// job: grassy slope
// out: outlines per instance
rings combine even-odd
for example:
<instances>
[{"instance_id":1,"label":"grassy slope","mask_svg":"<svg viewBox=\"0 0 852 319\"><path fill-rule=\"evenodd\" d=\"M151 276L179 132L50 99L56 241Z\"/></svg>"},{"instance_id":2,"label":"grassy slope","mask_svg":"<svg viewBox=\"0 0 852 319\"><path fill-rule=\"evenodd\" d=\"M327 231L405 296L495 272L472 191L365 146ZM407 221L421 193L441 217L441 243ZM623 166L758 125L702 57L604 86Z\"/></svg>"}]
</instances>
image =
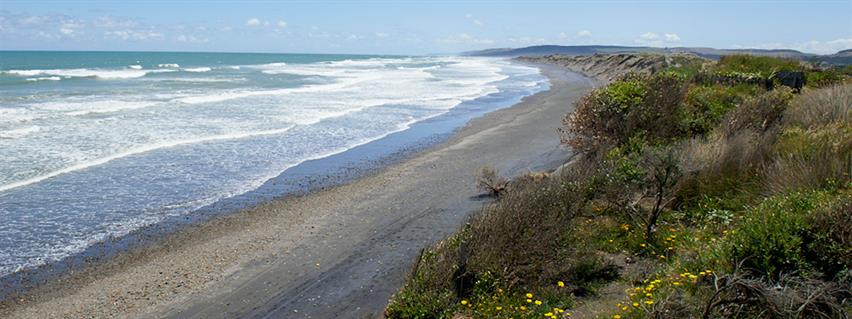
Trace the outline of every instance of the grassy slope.
<instances>
[{"instance_id":1,"label":"grassy slope","mask_svg":"<svg viewBox=\"0 0 852 319\"><path fill-rule=\"evenodd\" d=\"M386 312L390 318L450 318L454 316L481 318L648 318L663 317L798 318L847 318L850 309L852 245L852 85L838 85L844 78L809 70L810 86L799 96L784 88L768 91L756 84L707 82L699 74L753 74L764 77L776 70L804 68L791 60L737 56L714 63L682 63L652 75L628 75L589 94L566 119L563 141L584 152L584 157L557 174L521 176L512 181L510 189L472 218L457 234L425 250L407 283L391 301Z\"/></svg>"}]
</instances>

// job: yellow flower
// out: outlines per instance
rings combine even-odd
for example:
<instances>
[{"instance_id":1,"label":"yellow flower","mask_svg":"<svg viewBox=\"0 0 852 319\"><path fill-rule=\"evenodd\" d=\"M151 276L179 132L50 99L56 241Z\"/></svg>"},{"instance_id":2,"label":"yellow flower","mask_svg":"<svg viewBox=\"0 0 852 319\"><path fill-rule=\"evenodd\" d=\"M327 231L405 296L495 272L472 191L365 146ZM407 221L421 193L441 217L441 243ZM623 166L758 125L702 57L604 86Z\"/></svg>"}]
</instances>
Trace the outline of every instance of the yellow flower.
<instances>
[{"instance_id":1,"label":"yellow flower","mask_svg":"<svg viewBox=\"0 0 852 319\"><path fill-rule=\"evenodd\" d=\"M652 305L654 302L655 301L649 300L648 300L644 302L645 304Z\"/></svg>"},{"instance_id":2,"label":"yellow flower","mask_svg":"<svg viewBox=\"0 0 852 319\"><path fill-rule=\"evenodd\" d=\"M558 281L557 284L559 287L564 287L565 285L563 281Z\"/></svg>"},{"instance_id":3,"label":"yellow flower","mask_svg":"<svg viewBox=\"0 0 852 319\"><path fill-rule=\"evenodd\" d=\"M504 292L502 288L498 288L498 293L503 293Z\"/></svg>"},{"instance_id":4,"label":"yellow flower","mask_svg":"<svg viewBox=\"0 0 852 319\"><path fill-rule=\"evenodd\" d=\"M613 316L613 319L620 319L621 317L621 316L617 314Z\"/></svg>"},{"instance_id":5,"label":"yellow flower","mask_svg":"<svg viewBox=\"0 0 852 319\"><path fill-rule=\"evenodd\" d=\"M532 303L532 299L526 299L527 304L528 303Z\"/></svg>"},{"instance_id":6,"label":"yellow flower","mask_svg":"<svg viewBox=\"0 0 852 319\"><path fill-rule=\"evenodd\" d=\"M502 307L501 306L497 306L495 309L498 311L502 310Z\"/></svg>"},{"instance_id":7,"label":"yellow flower","mask_svg":"<svg viewBox=\"0 0 852 319\"><path fill-rule=\"evenodd\" d=\"M536 300L535 303L536 305L540 305L543 303L539 300Z\"/></svg>"},{"instance_id":8,"label":"yellow flower","mask_svg":"<svg viewBox=\"0 0 852 319\"><path fill-rule=\"evenodd\" d=\"M680 282L676 281L672 283L674 284L672 285L676 286L680 286L681 284Z\"/></svg>"},{"instance_id":9,"label":"yellow flower","mask_svg":"<svg viewBox=\"0 0 852 319\"><path fill-rule=\"evenodd\" d=\"M546 317L550 317L553 316L553 313L549 312L545 314Z\"/></svg>"},{"instance_id":10,"label":"yellow flower","mask_svg":"<svg viewBox=\"0 0 852 319\"><path fill-rule=\"evenodd\" d=\"M634 302L632 303L633 307L639 307L639 303L638 302Z\"/></svg>"},{"instance_id":11,"label":"yellow flower","mask_svg":"<svg viewBox=\"0 0 852 319\"><path fill-rule=\"evenodd\" d=\"M462 300L461 303L463 305L467 305L468 303L468 301L466 300Z\"/></svg>"},{"instance_id":12,"label":"yellow flower","mask_svg":"<svg viewBox=\"0 0 852 319\"><path fill-rule=\"evenodd\" d=\"M645 246L646 248L646 244L645 243L641 243L640 246L644 248Z\"/></svg>"},{"instance_id":13,"label":"yellow flower","mask_svg":"<svg viewBox=\"0 0 852 319\"><path fill-rule=\"evenodd\" d=\"M526 296L528 298L532 298L533 296L533 294L529 293L527 293Z\"/></svg>"},{"instance_id":14,"label":"yellow flower","mask_svg":"<svg viewBox=\"0 0 852 319\"><path fill-rule=\"evenodd\" d=\"M627 311L629 309L627 308L629 307L625 306L621 308L623 311Z\"/></svg>"},{"instance_id":15,"label":"yellow flower","mask_svg":"<svg viewBox=\"0 0 852 319\"><path fill-rule=\"evenodd\" d=\"M522 307L521 305L520 310L525 311L527 310L527 307L523 306Z\"/></svg>"}]
</instances>

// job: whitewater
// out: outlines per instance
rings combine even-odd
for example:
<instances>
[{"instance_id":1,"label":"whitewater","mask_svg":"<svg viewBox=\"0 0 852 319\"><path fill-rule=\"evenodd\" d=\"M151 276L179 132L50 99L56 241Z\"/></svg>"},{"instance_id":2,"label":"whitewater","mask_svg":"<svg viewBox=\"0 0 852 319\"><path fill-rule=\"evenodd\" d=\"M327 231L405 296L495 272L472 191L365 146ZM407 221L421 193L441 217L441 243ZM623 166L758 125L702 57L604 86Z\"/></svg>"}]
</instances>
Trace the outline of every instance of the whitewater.
<instances>
[{"instance_id":1,"label":"whitewater","mask_svg":"<svg viewBox=\"0 0 852 319\"><path fill-rule=\"evenodd\" d=\"M252 191L288 169L309 160L325 158L405 130L415 124L442 115L467 103L479 103L494 110L547 87L546 79L536 69L506 60L485 58L259 54L91 52L0 52L0 220L0 277L44 265L81 253L88 247L176 217L190 216L202 207Z\"/></svg>"}]
</instances>

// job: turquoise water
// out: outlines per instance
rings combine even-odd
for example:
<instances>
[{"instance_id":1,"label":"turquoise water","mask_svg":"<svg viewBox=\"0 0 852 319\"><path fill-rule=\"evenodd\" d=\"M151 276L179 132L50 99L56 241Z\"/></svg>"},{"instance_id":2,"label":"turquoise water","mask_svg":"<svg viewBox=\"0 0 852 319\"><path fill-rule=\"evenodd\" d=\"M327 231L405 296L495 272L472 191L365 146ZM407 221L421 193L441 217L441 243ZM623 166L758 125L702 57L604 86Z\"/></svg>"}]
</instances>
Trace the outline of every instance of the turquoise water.
<instances>
[{"instance_id":1,"label":"turquoise water","mask_svg":"<svg viewBox=\"0 0 852 319\"><path fill-rule=\"evenodd\" d=\"M81 252L92 245L162 221L192 214L202 207L249 192L297 164L339 153L406 129L411 125L446 113L464 104L514 100L541 90L548 84L537 69L498 59L459 57L417 57L281 54L126 52L0 52L0 221L0 276L50 263Z\"/></svg>"}]
</instances>

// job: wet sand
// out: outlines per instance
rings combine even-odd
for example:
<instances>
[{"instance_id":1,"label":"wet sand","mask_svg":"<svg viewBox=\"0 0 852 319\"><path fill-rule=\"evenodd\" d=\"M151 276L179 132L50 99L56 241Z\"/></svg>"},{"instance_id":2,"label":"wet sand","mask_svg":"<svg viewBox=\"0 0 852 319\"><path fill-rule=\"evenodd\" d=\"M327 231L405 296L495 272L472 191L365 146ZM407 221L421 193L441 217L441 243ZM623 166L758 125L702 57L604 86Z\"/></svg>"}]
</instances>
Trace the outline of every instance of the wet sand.
<instances>
[{"instance_id":1,"label":"wet sand","mask_svg":"<svg viewBox=\"0 0 852 319\"><path fill-rule=\"evenodd\" d=\"M180 230L151 245L120 254L108 262L99 263L45 284L19 299L0 304L0 313L13 318L150 317L199 318L334 318L380 317L388 299L400 286L412 263L423 247L448 235L460 227L469 215L485 203L474 186L472 174L481 166L491 166L509 176L555 168L573 156L570 150L559 145L556 130L564 114L572 110L573 102L591 89L592 80L562 69L542 65L543 73L551 79L551 89L526 98L520 103L473 120L446 141L370 175L345 184L298 196L275 200Z\"/></svg>"}]
</instances>

